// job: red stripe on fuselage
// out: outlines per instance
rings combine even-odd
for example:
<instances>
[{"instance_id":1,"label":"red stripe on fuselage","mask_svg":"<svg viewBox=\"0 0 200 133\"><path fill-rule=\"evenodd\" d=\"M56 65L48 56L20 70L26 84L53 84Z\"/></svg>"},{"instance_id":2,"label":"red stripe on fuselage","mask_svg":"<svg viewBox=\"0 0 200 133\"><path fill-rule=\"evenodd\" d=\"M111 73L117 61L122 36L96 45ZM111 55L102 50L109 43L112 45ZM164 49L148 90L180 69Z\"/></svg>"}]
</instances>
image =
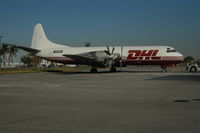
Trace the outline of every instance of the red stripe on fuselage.
<instances>
[{"instance_id":1,"label":"red stripe on fuselage","mask_svg":"<svg viewBox=\"0 0 200 133\"><path fill-rule=\"evenodd\" d=\"M158 65L173 64L177 64L181 62L181 60L141 60L133 61L127 60L126 63L128 65Z\"/></svg>"}]
</instances>

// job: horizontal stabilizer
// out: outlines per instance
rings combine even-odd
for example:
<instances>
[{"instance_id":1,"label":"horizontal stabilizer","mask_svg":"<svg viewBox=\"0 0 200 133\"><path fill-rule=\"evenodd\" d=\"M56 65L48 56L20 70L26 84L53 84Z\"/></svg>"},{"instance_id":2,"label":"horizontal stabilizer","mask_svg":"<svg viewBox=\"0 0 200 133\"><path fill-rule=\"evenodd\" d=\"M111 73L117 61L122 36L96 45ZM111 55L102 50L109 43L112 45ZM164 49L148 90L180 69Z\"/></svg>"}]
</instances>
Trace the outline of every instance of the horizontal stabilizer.
<instances>
[{"instance_id":1,"label":"horizontal stabilizer","mask_svg":"<svg viewBox=\"0 0 200 133\"><path fill-rule=\"evenodd\" d=\"M15 47L23 50L29 52L33 53L37 53L41 51L40 50L27 47L21 46L15 46Z\"/></svg>"}]
</instances>

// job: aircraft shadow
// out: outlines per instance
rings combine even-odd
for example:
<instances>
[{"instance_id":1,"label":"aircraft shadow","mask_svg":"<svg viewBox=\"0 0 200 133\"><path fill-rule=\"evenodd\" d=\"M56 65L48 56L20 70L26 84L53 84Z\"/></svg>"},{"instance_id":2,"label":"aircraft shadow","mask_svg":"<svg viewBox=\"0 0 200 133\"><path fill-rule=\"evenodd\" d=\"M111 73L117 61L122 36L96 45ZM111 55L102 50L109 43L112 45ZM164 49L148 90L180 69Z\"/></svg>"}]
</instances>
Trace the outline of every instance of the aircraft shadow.
<instances>
[{"instance_id":1,"label":"aircraft shadow","mask_svg":"<svg viewBox=\"0 0 200 133\"><path fill-rule=\"evenodd\" d=\"M168 76L163 76L157 77L150 79L146 79L149 80L171 80L175 81L173 80L180 81L200 81L200 75L166 75Z\"/></svg>"},{"instance_id":2,"label":"aircraft shadow","mask_svg":"<svg viewBox=\"0 0 200 133\"><path fill-rule=\"evenodd\" d=\"M70 72L66 72L59 70L52 70L54 71L50 70L52 71L48 71L46 72L61 74L107 74L114 73L112 74L117 73L163 73L160 71L126 71L128 70L122 71L113 72L107 71L99 71L96 73L92 73L88 71L80 71Z\"/></svg>"},{"instance_id":3,"label":"aircraft shadow","mask_svg":"<svg viewBox=\"0 0 200 133\"><path fill-rule=\"evenodd\" d=\"M61 74L103 74L108 73L112 73L114 72L104 71L100 71L96 73L92 73L88 71L80 71L68 72L57 70L53 71L55 70L51 71L47 71L47 72Z\"/></svg>"}]
</instances>

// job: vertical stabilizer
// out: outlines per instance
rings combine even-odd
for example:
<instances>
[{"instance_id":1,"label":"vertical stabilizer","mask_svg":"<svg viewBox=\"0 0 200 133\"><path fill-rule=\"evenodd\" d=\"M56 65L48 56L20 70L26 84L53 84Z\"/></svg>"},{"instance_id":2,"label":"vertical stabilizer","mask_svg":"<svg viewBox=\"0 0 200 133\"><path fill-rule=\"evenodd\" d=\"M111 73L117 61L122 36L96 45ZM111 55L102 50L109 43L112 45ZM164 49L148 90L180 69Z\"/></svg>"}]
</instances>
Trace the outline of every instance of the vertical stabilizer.
<instances>
[{"instance_id":1,"label":"vertical stabilizer","mask_svg":"<svg viewBox=\"0 0 200 133\"><path fill-rule=\"evenodd\" d=\"M52 42L48 40L43 29L42 25L40 24L36 24L34 30L32 40L31 48L37 49L42 50L40 49L54 48L63 47L63 45L57 44Z\"/></svg>"}]
</instances>

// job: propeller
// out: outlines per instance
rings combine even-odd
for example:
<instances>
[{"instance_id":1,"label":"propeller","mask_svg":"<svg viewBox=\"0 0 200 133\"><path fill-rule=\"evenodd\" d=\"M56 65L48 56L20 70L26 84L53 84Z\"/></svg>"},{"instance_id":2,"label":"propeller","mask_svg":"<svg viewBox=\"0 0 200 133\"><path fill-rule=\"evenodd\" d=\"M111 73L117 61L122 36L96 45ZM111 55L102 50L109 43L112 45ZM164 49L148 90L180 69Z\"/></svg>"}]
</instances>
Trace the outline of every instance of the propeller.
<instances>
[{"instance_id":1,"label":"propeller","mask_svg":"<svg viewBox=\"0 0 200 133\"><path fill-rule=\"evenodd\" d=\"M115 56L114 53L115 49L114 45L111 51L109 47L110 46L106 46L107 50L106 53L107 53L109 57L106 62L107 65L108 63L110 67L111 66L114 64L114 60Z\"/></svg>"},{"instance_id":2,"label":"propeller","mask_svg":"<svg viewBox=\"0 0 200 133\"><path fill-rule=\"evenodd\" d=\"M115 48L114 45L111 52L109 46L106 46L108 52L108 56L109 54L111 56L114 52Z\"/></svg>"}]
</instances>

